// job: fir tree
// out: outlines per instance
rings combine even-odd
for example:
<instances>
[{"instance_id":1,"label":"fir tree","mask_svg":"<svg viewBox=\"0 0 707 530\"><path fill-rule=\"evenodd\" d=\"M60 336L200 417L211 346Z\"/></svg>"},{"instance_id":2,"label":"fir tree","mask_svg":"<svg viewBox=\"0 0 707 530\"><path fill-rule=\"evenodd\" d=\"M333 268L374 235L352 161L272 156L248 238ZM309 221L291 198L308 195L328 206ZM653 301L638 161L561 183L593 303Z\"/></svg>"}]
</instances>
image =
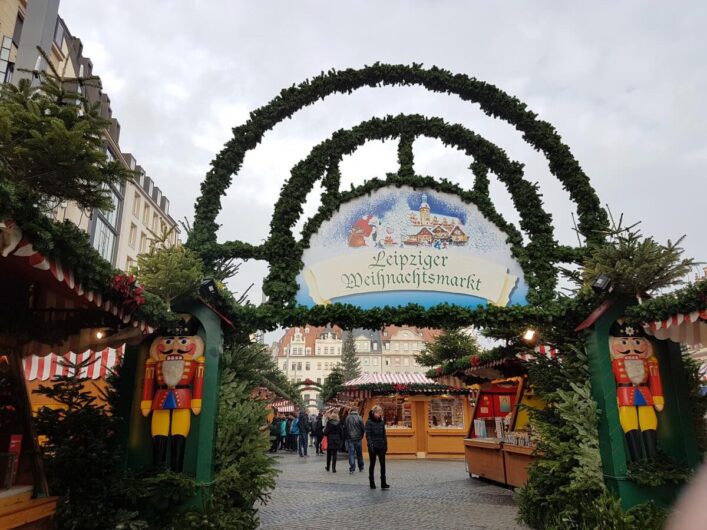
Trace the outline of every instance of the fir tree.
<instances>
[{"instance_id":1,"label":"fir tree","mask_svg":"<svg viewBox=\"0 0 707 530\"><path fill-rule=\"evenodd\" d=\"M343 369L340 365L337 364L325 379L322 385L321 398L324 403L334 398L343 388L345 381Z\"/></svg>"},{"instance_id":2,"label":"fir tree","mask_svg":"<svg viewBox=\"0 0 707 530\"><path fill-rule=\"evenodd\" d=\"M0 90L0 193L1 203L13 204L18 208L38 208L44 211L50 210L63 200L74 201L81 208L111 210L113 206L108 185L122 183L133 175L119 160L110 160L107 155L103 135L110 122L100 117L97 105L91 106L81 94L69 90L63 80L45 77L39 87L31 87L29 80L21 80L18 86L7 83ZM0 212L7 215L14 212Z\"/></svg>"},{"instance_id":3,"label":"fir tree","mask_svg":"<svg viewBox=\"0 0 707 530\"><path fill-rule=\"evenodd\" d=\"M427 345L421 353L415 356L418 363L423 366L434 367L459 359L466 356L476 355L480 355L483 351L476 338L460 330L446 330L437 337L435 341Z\"/></svg>"},{"instance_id":4,"label":"fir tree","mask_svg":"<svg viewBox=\"0 0 707 530\"><path fill-rule=\"evenodd\" d=\"M155 246L150 252L138 255L137 261L138 269L137 279L144 286L145 290L163 299L169 307L174 299L181 295L188 293L194 293L203 277L203 266L201 261L194 252L182 246L167 247L163 246Z\"/></svg>"},{"instance_id":5,"label":"fir tree","mask_svg":"<svg viewBox=\"0 0 707 530\"><path fill-rule=\"evenodd\" d=\"M344 382L354 379L361 375L360 362L356 355L355 343L352 330L344 332L344 338L342 346L342 367Z\"/></svg>"}]
</instances>

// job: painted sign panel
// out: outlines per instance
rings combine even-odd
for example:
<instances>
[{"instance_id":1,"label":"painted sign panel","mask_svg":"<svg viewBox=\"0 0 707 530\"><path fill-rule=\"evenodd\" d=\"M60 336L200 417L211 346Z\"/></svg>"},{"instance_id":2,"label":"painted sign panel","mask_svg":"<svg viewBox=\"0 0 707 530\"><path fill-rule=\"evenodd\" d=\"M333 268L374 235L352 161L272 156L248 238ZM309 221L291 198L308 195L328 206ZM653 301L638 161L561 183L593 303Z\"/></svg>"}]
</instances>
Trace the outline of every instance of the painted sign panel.
<instances>
[{"instance_id":1,"label":"painted sign panel","mask_svg":"<svg viewBox=\"0 0 707 530\"><path fill-rule=\"evenodd\" d=\"M504 232L483 216L476 206L465 203L455 195L439 193L431 190L415 190L406 186L385 188L347 203L311 237L309 248L303 254L304 267L298 279L297 303L310 306L335 302L353 304L365 309L385 305L396 306L414 303L429 308L442 302L468 307L492 304L504 306L513 304L524 305L528 289L521 267L513 257Z\"/></svg>"}]
</instances>

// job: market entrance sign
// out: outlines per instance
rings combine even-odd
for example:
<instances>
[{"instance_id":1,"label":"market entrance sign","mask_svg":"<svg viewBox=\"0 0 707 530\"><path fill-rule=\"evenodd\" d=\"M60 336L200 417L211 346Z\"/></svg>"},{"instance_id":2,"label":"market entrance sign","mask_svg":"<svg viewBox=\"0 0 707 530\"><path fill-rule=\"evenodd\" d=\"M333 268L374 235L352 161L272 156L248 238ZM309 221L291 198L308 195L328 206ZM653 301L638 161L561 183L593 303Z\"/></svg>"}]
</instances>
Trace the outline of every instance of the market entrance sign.
<instances>
[{"instance_id":1,"label":"market entrance sign","mask_svg":"<svg viewBox=\"0 0 707 530\"><path fill-rule=\"evenodd\" d=\"M428 189L418 190L404 186L383 188L369 196L361 197L342 205L333 217L322 224L319 230L310 240L310 246L303 254L304 267L298 279L299 290L297 301L303 305L329 304L333 302L348 303L367 309L376 306L415 303L427 308L446 302L468 307L490 304L502 306L525 305L528 288L520 264L514 259L505 233L484 217L475 205L465 203L458 197Z\"/></svg>"}]
</instances>

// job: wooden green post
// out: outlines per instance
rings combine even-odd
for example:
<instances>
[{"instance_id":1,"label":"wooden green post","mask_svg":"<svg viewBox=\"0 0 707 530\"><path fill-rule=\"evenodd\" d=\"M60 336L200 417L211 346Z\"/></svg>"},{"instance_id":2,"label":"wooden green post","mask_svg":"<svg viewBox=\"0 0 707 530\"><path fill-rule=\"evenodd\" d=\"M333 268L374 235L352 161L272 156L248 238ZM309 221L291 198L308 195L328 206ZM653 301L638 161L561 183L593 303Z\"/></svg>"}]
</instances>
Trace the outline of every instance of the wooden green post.
<instances>
[{"instance_id":1,"label":"wooden green post","mask_svg":"<svg viewBox=\"0 0 707 530\"><path fill-rule=\"evenodd\" d=\"M616 385L612 371L609 341L609 330L613 323L624 314L625 310L631 303L627 300L619 300L610 307L594 322L592 327L587 333L586 340L593 396L600 410L599 437L604 479L609 489L620 497L622 505L625 509L650 500L666 506L673 502L680 488L672 484L656 487L639 486L626 478L628 459L624 433L620 424L616 393ZM678 344L653 339L655 354L658 358L665 399L665 409L658 414L658 447L674 460L695 469L699 462L686 385L685 375Z\"/></svg>"}]
</instances>

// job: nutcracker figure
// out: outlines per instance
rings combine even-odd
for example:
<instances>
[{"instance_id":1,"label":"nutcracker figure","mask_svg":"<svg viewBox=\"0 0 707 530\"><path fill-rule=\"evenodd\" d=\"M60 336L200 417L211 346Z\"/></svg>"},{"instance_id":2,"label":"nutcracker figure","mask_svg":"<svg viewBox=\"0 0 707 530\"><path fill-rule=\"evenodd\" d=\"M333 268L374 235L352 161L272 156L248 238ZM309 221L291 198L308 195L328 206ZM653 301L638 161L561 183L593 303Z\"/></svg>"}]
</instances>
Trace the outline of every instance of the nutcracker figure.
<instances>
[{"instance_id":1,"label":"nutcracker figure","mask_svg":"<svg viewBox=\"0 0 707 530\"><path fill-rule=\"evenodd\" d=\"M657 451L657 430L658 421L656 413L663 410L664 400L658 361L654 354L652 345L641 326L616 321L610 331L610 346L612 361L612 370L616 381L620 423L625 434L631 460L635 461L642 458L644 447L647 460L655 459Z\"/></svg>"},{"instance_id":2,"label":"nutcracker figure","mask_svg":"<svg viewBox=\"0 0 707 530\"><path fill-rule=\"evenodd\" d=\"M204 342L196 333L195 329L184 321L164 335L157 337L151 345L149 357L145 364L145 370L141 406L142 414L146 417L152 412L151 431L153 442L153 462L155 466L163 465L166 461L167 445L171 435L170 450L170 468L177 472L182 472L186 439L190 431L191 414L199 415L201 411L203 390L204 364Z\"/></svg>"}]
</instances>

